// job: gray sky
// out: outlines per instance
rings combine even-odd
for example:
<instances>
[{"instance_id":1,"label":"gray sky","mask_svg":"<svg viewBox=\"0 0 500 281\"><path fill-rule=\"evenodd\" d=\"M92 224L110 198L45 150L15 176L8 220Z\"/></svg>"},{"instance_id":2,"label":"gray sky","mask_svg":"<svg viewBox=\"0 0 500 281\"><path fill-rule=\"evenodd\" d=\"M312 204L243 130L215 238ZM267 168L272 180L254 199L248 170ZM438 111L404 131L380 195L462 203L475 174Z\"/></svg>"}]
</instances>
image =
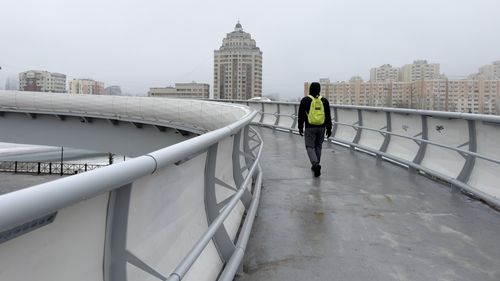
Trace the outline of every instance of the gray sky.
<instances>
[{"instance_id":1,"label":"gray sky","mask_svg":"<svg viewBox=\"0 0 500 281\"><path fill-rule=\"evenodd\" d=\"M500 59L500 1L496 0L342 0L316 0L302 1L280 0L224 0L218 1L118 0L2 0L0 22L0 84L3 88L5 78L26 70L35 69L64 73L70 78L90 78L102 81L107 85L120 84L124 92L144 95L152 86L167 86L174 83L195 81L213 84L213 51L219 48L226 33L231 32L239 17L244 30L252 35L263 52L263 94L279 93L282 99L301 96L304 82L329 77L332 81L345 80L357 74L368 80L370 68L388 63L398 67L419 58L441 64L441 71L450 76L464 76L477 71L480 66Z\"/></svg>"}]
</instances>

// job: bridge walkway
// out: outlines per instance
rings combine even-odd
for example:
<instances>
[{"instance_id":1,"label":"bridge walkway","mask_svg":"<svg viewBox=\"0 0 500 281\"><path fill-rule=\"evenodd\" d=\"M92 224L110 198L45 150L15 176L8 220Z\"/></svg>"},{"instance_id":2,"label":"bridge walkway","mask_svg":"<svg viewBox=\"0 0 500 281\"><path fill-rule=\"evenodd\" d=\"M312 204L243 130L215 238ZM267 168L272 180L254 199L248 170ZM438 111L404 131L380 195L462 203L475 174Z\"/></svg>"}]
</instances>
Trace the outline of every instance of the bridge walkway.
<instances>
[{"instance_id":1,"label":"bridge walkway","mask_svg":"<svg viewBox=\"0 0 500 281\"><path fill-rule=\"evenodd\" d=\"M500 280L500 213L483 204L460 193L453 192L445 185L424 177L410 174L406 169L387 162L378 163L372 156L332 144L324 144L322 162L323 174L319 179L312 176L301 137L283 132L262 128L260 132L265 143L262 164L265 176L260 206L247 249L242 273L237 281L279 280Z\"/></svg>"}]
</instances>

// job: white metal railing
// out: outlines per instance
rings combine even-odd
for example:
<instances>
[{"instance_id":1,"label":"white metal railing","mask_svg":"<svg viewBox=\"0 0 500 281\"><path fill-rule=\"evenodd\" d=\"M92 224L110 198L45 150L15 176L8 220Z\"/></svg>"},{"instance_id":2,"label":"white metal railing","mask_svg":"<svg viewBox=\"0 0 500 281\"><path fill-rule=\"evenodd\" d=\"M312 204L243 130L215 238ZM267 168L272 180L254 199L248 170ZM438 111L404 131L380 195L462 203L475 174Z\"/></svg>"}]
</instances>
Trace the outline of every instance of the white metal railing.
<instances>
[{"instance_id":1,"label":"white metal railing","mask_svg":"<svg viewBox=\"0 0 500 281\"><path fill-rule=\"evenodd\" d=\"M500 146L497 142L500 138L500 116L422 110L341 105L331 105L333 132L331 141L374 154L378 157L402 164L414 171L418 171L441 179L496 206L500 206ZM260 114L253 119L253 123L297 133L297 121L298 103L243 101L227 101L246 105L259 111Z\"/></svg>"},{"instance_id":2,"label":"white metal railing","mask_svg":"<svg viewBox=\"0 0 500 281\"><path fill-rule=\"evenodd\" d=\"M158 124L178 126L195 131L204 130L204 134L130 160L80 174L63 178L0 196L0 280L24 280L36 278L40 280L145 280L151 279L170 280L216 280L223 268L227 279L228 270L233 274L241 261L258 203L262 173L258 165L262 149L261 137L249 128L249 123L257 113L245 107L211 102L141 98L100 97L53 94L0 92L0 112L7 123L11 114L43 114L140 121L143 125ZM37 122L27 116L25 122ZM96 110L91 105L100 104ZM20 254L29 251L29 255Z\"/></svg>"}]
</instances>

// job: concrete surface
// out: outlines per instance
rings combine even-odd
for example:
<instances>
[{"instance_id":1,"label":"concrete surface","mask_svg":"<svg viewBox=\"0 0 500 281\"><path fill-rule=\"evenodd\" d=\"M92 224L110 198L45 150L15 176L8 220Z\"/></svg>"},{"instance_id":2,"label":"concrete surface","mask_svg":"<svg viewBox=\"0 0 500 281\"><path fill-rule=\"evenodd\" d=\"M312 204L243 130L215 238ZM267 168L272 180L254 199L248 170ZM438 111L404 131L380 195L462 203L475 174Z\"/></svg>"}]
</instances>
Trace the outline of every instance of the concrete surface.
<instances>
[{"instance_id":1,"label":"concrete surface","mask_svg":"<svg viewBox=\"0 0 500 281\"><path fill-rule=\"evenodd\" d=\"M377 163L374 157L332 144L323 144L322 175L319 179L312 177L302 138L298 136L266 129L259 129L265 142L262 165L264 172L263 190L261 203L244 260L243 273L235 279L239 281L277 280L431 280L500 280L500 213L483 204L460 193L452 192L450 188L422 176L412 175L405 169L386 162Z\"/></svg>"},{"instance_id":2,"label":"concrete surface","mask_svg":"<svg viewBox=\"0 0 500 281\"><path fill-rule=\"evenodd\" d=\"M54 180L61 178L59 175L42 175L20 174L8 173L4 172L0 172L0 195L3 194L35 185Z\"/></svg>"}]
</instances>

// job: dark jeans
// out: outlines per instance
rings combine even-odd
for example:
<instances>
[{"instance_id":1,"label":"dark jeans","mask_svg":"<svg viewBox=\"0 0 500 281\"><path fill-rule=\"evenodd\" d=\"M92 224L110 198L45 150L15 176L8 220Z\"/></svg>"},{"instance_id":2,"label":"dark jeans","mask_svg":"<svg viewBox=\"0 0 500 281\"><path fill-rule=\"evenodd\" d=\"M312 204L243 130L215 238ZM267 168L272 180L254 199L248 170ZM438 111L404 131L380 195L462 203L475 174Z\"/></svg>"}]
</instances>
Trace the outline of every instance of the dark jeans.
<instances>
[{"instance_id":1,"label":"dark jeans","mask_svg":"<svg viewBox=\"0 0 500 281\"><path fill-rule=\"evenodd\" d=\"M312 127L310 128L305 128L304 137L306 150L309 157L310 161L313 166L320 163L321 156L322 144L324 140L325 134L325 127Z\"/></svg>"}]
</instances>

